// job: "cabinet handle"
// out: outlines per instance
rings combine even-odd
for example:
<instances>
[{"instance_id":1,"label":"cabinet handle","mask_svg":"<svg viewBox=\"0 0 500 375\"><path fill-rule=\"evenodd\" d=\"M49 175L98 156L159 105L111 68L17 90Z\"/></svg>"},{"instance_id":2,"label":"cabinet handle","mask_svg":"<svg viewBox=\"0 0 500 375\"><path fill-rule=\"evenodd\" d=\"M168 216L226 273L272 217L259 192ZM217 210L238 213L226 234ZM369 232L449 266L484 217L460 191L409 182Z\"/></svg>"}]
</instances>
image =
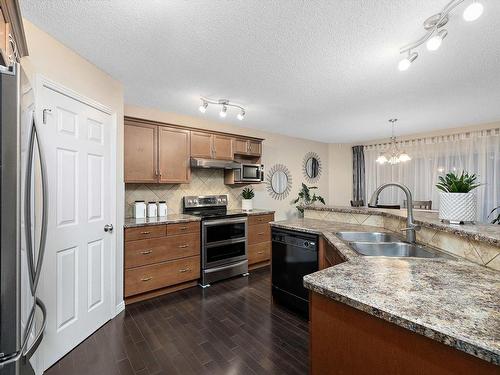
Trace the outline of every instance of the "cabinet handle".
<instances>
[{"instance_id":1,"label":"cabinet handle","mask_svg":"<svg viewBox=\"0 0 500 375\"><path fill-rule=\"evenodd\" d=\"M151 280L153 278L151 277L144 277L140 279L142 280L140 281L146 282Z\"/></svg>"},{"instance_id":2,"label":"cabinet handle","mask_svg":"<svg viewBox=\"0 0 500 375\"><path fill-rule=\"evenodd\" d=\"M146 251L142 251L141 254L145 255L150 254L154 251L152 250L144 250Z\"/></svg>"},{"instance_id":3,"label":"cabinet handle","mask_svg":"<svg viewBox=\"0 0 500 375\"><path fill-rule=\"evenodd\" d=\"M149 231L145 231L141 232L141 234L146 235L152 233Z\"/></svg>"},{"instance_id":4,"label":"cabinet handle","mask_svg":"<svg viewBox=\"0 0 500 375\"><path fill-rule=\"evenodd\" d=\"M256 253L261 254L265 253L263 252L265 251L259 251Z\"/></svg>"},{"instance_id":5,"label":"cabinet handle","mask_svg":"<svg viewBox=\"0 0 500 375\"><path fill-rule=\"evenodd\" d=\"M177 247L182 248L186 248L190 245L186 244L182 244L184 245L180 245Z\"/></svg>"},{"instance_id":6,"label":"cabinet handle","mask_svg":"<svg viewBox=\"0 0 500 375\"><path fill-rule=\"evenodd\" d=\"M260 235L264 235L266 233L264 232L260 232L256 234Z\"/></svg>"},{"instance_id":7,"label":"cabinet handle","mask_svg":"<svg viewBox=\"0 0 500 375\"><path fill-rule=\"evenodd\" d=\"M186 268L184 269L180 269L179 271L180 273L184 273L190 271L190 268Z\"/></svg>"},{"instance_id":8,"label":"cabinet handle","mask_svg":"<svg viewBox=\"0 0 500 375\"><path fill-rule=\"evenodd\" d=\"M179 230L187 230L187 227L185 226L183 227L179 227Z\"/></svg>"}]
</instances>

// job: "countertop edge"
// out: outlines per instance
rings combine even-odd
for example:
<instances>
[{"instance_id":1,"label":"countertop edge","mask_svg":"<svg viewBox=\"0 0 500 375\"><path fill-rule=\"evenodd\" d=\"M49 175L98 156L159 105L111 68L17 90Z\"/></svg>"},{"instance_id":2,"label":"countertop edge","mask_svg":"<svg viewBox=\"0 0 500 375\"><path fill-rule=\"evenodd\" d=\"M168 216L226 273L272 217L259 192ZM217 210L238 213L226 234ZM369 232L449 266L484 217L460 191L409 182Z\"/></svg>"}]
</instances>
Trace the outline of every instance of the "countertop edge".
<instances>
[{"instance_id":1,"label":"countertop edge","mask_svg":"<svg viewBox=\"0 0 500 375\"><path fill-rule=\"evenodd\" d=\"M459 338L453 337L445 333L441 332L417 322L415 322L357 300L318 286L309 280L309 274L303 277L303 286L310 290L333 300L339 302L383 320L397 325L408 330L429 338L456 349L479 358L495 365L500 365L500 352L491 350L481 347L474 343L469 342Z\"/></svg>"}]
</instances>

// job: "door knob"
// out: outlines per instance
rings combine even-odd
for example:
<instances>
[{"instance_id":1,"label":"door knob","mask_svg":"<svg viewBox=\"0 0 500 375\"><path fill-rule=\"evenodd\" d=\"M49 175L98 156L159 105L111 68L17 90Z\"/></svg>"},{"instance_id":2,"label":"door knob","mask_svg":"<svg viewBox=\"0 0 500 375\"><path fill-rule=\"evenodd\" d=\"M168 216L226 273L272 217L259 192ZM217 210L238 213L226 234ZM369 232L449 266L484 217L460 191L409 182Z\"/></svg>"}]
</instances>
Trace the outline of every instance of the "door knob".
<instances>
[{"instance_id":1,"label":"door knob","mask_svg":"<svg viewBox=\"0 0 500 375\"><path fill-rule=\"evenodd\" d=\"M113 230L113 225L111 224L106 224L104 227L104 231L107 232L112 232Z\"/></svg>"}]
</instances>

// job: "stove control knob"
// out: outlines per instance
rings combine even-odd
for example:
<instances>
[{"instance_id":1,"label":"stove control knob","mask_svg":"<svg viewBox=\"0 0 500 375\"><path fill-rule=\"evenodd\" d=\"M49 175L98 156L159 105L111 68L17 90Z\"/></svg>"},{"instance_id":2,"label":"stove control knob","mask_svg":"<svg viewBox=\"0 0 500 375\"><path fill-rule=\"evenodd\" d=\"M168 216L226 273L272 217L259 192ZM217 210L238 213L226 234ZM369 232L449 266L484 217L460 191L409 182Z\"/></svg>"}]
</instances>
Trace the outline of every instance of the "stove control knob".
<instances>
[{"instance_id":1,"label":"stove control knob","mask_svg":"<svg viewBox=\"0 0 500 375\"><path fill-rule=\"evenodd\" d=\"M304 243L304 247L308 248L310 245L308 241L305 241Z\"/></svg>"}]
</instances>

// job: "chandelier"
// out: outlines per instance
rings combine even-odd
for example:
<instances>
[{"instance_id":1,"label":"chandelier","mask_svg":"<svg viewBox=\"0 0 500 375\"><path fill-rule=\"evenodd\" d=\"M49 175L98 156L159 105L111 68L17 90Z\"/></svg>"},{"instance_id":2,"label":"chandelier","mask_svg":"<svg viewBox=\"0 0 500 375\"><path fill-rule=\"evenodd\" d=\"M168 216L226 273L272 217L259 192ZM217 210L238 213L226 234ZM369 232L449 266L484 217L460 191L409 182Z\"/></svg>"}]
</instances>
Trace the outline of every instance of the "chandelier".
<instances>
[{"instance_id":1,"label":"chandelier","mask_svg":"<svg viewBox=\"0 0 500 375\"><path fill-rule=\"evenodd\" d=\"M406 162L411 160L411 157L405 152L400 150L397 144L395 135L394 134L395 123L399 120L397 119L388 119L392 126L392 135L390 139L390 143L388 151L380 154L376 160L376 162L382 165L388 163L392 165L397 164L401 162Z\"/></svg>"}]
</instances>

